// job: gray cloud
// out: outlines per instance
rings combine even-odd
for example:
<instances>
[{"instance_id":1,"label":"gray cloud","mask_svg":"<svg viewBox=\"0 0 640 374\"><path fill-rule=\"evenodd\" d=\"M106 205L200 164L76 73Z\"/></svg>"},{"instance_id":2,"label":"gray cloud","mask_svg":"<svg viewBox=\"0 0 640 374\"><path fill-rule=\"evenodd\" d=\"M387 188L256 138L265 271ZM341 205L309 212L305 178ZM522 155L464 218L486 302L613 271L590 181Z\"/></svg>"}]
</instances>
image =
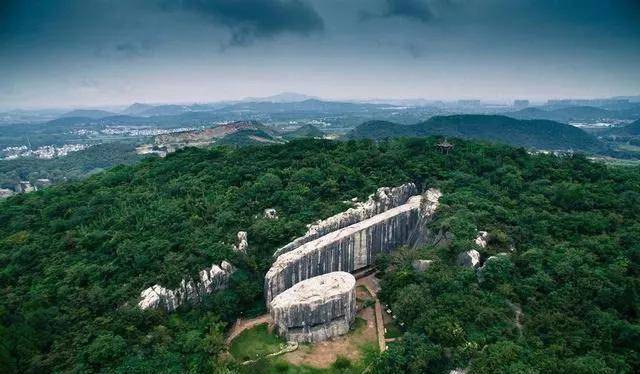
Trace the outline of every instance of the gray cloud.
<instances>
[{"instance_id":1,"label":"gray cloud","mask_svg":"<svg viewBox=\"0 0 640 374\"><path fill-rule=\"evenodd\" d=\"M386 1L388 9L384 15L387 16L397 16L410 18L422 22L429 22L434 16L433 12L426 0L388 0Z\"/></svg>"},{"instance_id":2,"label":"gray cloud","mask_svg":"<svg viewBox=\"0 0 640 374\"><path fill-rule=\"evenodd\" d=\"M290 90L326 97L398 96L450 98L467 97L539 97L629 95L638 94L640 78L640 0L561 0L313 0L0 0L0 107L31 105L125 103L132 101L203 101L266 95ZM359 13L368 11L368 22L358 22ZM220 47L238 46L221 52Z\"/></svg>"},{"instance_id":3,"label":"gray cloud","mask_svg":"<svg viewBox=\"0 0 640 374\"><path fill-rule=\"evenodd\" d=\"M424 23L432 21L436 16L434 9L434 1L422 0L384 0L384 9L377 11L372 11L368 9L362 10L360 13L360 20L365 21L377 18L401 17ZM449 4L448 0L440 0L436 6L450 5Z\"/></svg>"},{"instance_id":4,"label":"gray cloud","mask_svg":"<svg viewBox=\"0 0 640 374\"><path fill-rule=\"evenodd\" d=\"M279 34L292 33L306 36L324 29L324 24L323 20L313 7L300 0L247 0L243 1L231 0L183 0L176 3L170 1L165 3L165 9L171 10L177 7L183 10L198 13L224 25L230 28L232 35L229 45L240 46L246 46L261 38L269 38Z\"/></svg>"}]
</instances>

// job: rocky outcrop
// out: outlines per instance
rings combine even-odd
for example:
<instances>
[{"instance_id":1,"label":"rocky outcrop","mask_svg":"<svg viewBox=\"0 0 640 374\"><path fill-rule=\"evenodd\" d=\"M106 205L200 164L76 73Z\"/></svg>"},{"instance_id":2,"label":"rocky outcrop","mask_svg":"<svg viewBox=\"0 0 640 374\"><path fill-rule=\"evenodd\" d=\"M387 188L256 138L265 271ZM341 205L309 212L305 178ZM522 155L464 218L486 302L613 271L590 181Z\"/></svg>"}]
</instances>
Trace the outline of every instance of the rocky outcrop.
<instances>
[{"instance_id":1,"label":"rocky outcrop","mask_svg":"<svg viewBox=\"0 0 640 374\"><path fill-rule=\"evenodd\" d=\"M304 280L278 295L270 302L270 312L276 328L276 332L290 341L303 342L319 342L348 332L356 314L355 277L347 272L333 272Z\"/></svg>"},{"instance_id":2,"label":"rocky outcrop","mask_svg":"<svg viewBox=\"0 0 640 374\"><path fill-rule=\"evenodd\" d=\"M265 209L263 213L263 218L270 219L278 219L278 217L276 209L270 208L266 209Z\"/></svg>"},{"instance_id":3,"label":"rocky outcrop","mask_svg":"<svg viewBox=\"0 0 640 374\"><path fill-rule=\"evenodd\" d=\"M350 209L342 215L337 215L331 218L331 224L325 223L290 244L294 248L280 255L267 273L265 280L265 294L267 305L276 296L301 281L319 275L335 271L352 272L372 264L379 254L388 252L402 245L410 245L417 237L415 231L418 224L435 213L441 193L436 190L430 190L423 196L411 196L401 205L399 196L403 196L409 191L414 191L415 186L409 184L393 189L379 189L377 196L387 196L385 206L395 206L372 216L370 212L383 208L375 208L371 204L367 209L354 211ZM337 228L323 235L317 233L324 232L330 227ZM362 217L370 217L362 220L358 220Z\"/></svg>"},{"instance_id":4,"label":"rocky outcrop","mask_svg":"<svg viewBox=\"0 0 640 374\"><path fill-rule=\"evenodd\" d=\"M457 258L457 265L472 268L477 268L480 264L480 259L481 257L479 252L475 250L470 250L465 252L460 253Z\"/></svg>"},{"instance_id":5,"label":"rocky outcrop","mask_svg":"<svg viewBox=\"0 0 640 374\"><path fill-rule=\"evenodd\" d=\"M243 231L239 231L237 234L236 243L233 247L234 251L239 252L241 252L245 254L247 253L248 243L247 236L247 232Z\"/></svg>"},{"instance_id":6,"label":"rocky outcrop","mask_svg":"<svg viewBox=\"0 0 640 374\"><path fill-rule=\"evenodd\" d=\"M374 194L370 195L367 201L362 203L355 203L354 207L323 220L320 220L310 226L305 234L286 245L280 248L274 253L274 258L299 247L304 244L335 231L372 217L376 215L406 203L409 198L418 193L416 186L412 183L407 183L395 188L383 187L379 188Z\"/></svg>"},{"instance_id":7,"label":"rocky outcrop","mask_svg":"<svg viewBox=\"0 0 640 374\"><path fill-rule=\"evenodd\" d=\"M227 287L229 278L234 270L233 266L225 260L219 266L214 264L211 268L205 269L199 272L199 280L197 281L183 279L177 289L168 289L158 284L148 288L141 292L140 299L138 306L142 309L163 309L169 313L185 303L195 303L200 301L204 295L208 294Z\"/></svg>"},{"instance_id":8,"label":"rocky outcrop","mask_svg":"<svg viewBox=\"0 0 640 374\"><path fill-rule=\"evenodd\" d=\"M472 268L478 268L481 263L481 255L477 250L473 249L468 251L460 253L457 258L456 265ZM478 247L482 248L486 248L489 240L489 236L488 232L484 231L478 231L478 234L474 240L474 242Z\"/></svg>"},{"instance_id":9,"label":"rocky outcrop","mask_svg":"<svg viewBox=\"0 0 640 374\"><path fill-rule=\"evenodd\" d=\"M415 260L412 262L412 266L416 271L420 272L423 272L427 270L431 265L433 262L432 260L428 260L418 259L419 260Z\"/></svg>"},{"instance_id":10,"label":"rocky outcrop","mask_svg":"<svg viewBox=\"0 0 640 374\"><path fill-rule=\"evenodd\" d=\"M488 245L489 236L488 232L484 231L479 231L477 236L475 240L474 241L475 244L482 248L484 248Z\"/></svg>"}]
</instances>

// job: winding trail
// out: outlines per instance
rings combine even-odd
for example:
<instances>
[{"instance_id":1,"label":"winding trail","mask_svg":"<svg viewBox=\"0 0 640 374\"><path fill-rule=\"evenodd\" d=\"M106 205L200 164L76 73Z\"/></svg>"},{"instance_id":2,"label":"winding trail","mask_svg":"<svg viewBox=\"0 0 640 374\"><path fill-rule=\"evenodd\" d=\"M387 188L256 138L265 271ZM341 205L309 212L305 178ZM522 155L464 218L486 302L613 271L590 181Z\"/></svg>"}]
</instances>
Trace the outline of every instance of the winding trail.
<instances>
[{"instance_id":1,"label":"winding trail","mask_svg":"<svg viewBox=\"0 0 640 374\"><path fill-rule=\"evenodd\" d=\"M229 345L233 339L235 339L239 335L245 330L249 329L258 325L266 323L270 326L274 324L271 317L268 313L264 315L260 316L253 319L243 320L239 318L232 327L226 340L226 344Z\"/></svg>"}]
</instances>

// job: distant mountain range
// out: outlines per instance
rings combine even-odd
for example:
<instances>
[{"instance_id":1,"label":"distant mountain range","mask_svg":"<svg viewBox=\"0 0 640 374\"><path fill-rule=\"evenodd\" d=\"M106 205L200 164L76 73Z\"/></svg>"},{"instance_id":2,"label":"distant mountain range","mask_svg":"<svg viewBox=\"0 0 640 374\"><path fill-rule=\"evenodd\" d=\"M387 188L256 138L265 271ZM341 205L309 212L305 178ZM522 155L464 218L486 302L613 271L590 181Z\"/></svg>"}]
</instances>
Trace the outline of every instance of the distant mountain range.
<instances>
[{"instance_id":1,"label":"distant mountain range","mask_svg":"<svg viewBox=\"0 0 640 374\"><path fill-rule=\"evenodd\" d=\"M269 114L288 113L323 113L328 114L361 113L387 109L391 106L387 104L375 104L325 101L296 94L283 94L263 99L251 97L251 101L245 100L238 102L207 104L177 105L170 104L164 105L153 105L137 103L133 104L124 110L121 114L142 117L177 116L193 113L200 113L199 117L206 116L208 112L211 117L224 114L253 113ZM74 111L74 117L85 117L94 119L105 118L115 113L106 112L83 116L83 111Z\"/></svg>"},{"instance_id":2,"label":"distant mountain range","mask_svg":"<svg viewBox=\"0 0 640 374\"><path fill-rule=\"evenodd\" d=\"M299 102L309 100L320 100L320 98L312 96L297 93L289 92L284 92L282 93L265 97L248 97L242 100L244 102L260 102L283 103L288 103Z\"/></svg>"},{"instance_id":3,"label":"distant mountain range","mask_svg":"<svg viewBox=\"0 0 640 374\"><path fill-rule=\"evenodd\" d=\"M357 127L347 134L346 138L353 139L367 138L374 139L402 137L420 137L434 135L439 135L471 139L478 139L539 149L556 150L565 150L570 149L591 152L597 152L605 150L606 146L593 136L575 127L557 122L545 120L519 120L505 116L493 115L454 115L450 116L439 116L433 117L426 121L412 125L401 125L396 123L383 121L369 121Z\"/></svg>"},{"instance_id":4,"label":"distant mountain range","mask_svg":"<svg viewBox=\"0 0 640 374\"><path fill-rule=\"evenodd\" d=\"M63 114L59 118L81 117L84 118L98 119L110 116L116 115L116 113L100 110L77 109Z\"/></svg>"}]
</instances>

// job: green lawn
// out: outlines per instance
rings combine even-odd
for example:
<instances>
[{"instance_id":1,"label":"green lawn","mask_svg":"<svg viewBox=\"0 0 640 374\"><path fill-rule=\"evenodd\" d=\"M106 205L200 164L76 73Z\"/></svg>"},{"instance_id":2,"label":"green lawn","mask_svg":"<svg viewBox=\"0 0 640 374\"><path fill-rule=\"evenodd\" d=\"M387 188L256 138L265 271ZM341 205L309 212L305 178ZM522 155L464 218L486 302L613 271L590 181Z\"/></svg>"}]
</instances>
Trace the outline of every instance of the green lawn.
<instances>
[{"instance_id":1,"label":"green lawn","mask_svg":"<svg viewBox=\"0 0 640 374\"><path fill-rule=\"evenodd\" d=\"M252 360L280 350L282 345L286 344L286 342L275 334L269 334L267 324L262 324L246 330L233 340L229 350L233 357L241 361Z\"/></svg>"}]
</instances>

